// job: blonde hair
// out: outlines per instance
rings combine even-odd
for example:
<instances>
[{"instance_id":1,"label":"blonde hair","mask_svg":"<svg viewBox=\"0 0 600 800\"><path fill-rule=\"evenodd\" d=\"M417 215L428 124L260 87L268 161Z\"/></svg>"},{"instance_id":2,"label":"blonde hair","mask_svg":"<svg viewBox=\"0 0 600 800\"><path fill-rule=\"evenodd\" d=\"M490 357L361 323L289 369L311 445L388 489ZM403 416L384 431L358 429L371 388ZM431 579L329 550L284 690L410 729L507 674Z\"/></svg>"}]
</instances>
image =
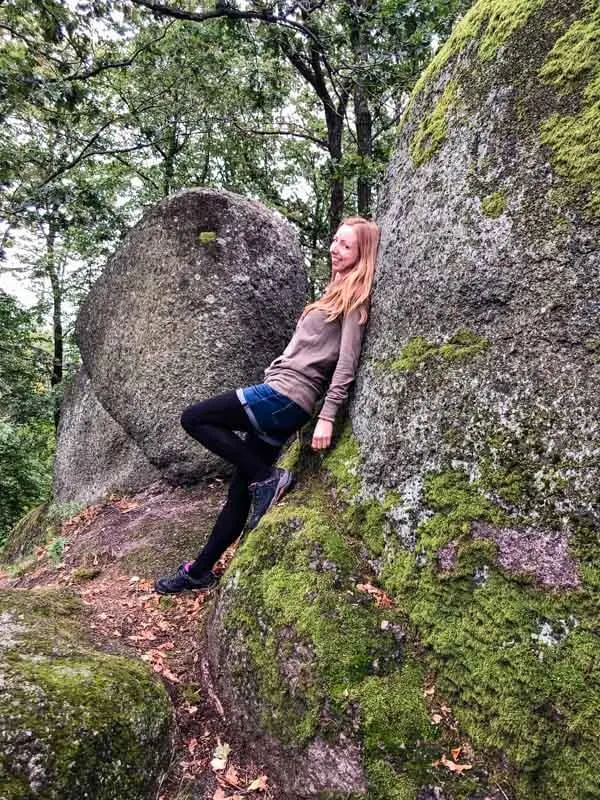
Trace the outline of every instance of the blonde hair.
<instances>
[{"instance_id":1,"label":"blonde hair","mask_svg":"<svg viewBox=\"0 0 600 800\"><path fill-rule=\"evenodd\" d=\"M358 259L356 264L344 279L337 281L331 280L320 299L306 306L302 314L303 318L311 309L320 309L326 313L328 322L335 320L339 315L345 315L358 308L360 309L360 320L361 324L367 321L367 310L373 282L380 231L379 227L375 222L359 216L354 216L343 220L341 224L351 226L356 232L358 248Z\"/></svg>"}]
</instances>

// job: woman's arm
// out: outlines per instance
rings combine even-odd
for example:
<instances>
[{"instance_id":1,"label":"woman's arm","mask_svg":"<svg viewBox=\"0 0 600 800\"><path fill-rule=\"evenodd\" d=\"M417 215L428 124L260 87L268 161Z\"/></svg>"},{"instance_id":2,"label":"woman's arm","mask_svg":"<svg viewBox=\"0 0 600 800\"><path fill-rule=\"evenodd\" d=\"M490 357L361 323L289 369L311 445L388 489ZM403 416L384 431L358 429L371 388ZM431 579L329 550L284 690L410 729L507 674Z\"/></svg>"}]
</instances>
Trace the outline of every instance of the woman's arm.
<instances>
[{"instance_id":1,"label":"woman's arm","mask_svg":"<svg viewBox=\"0 0 600 800\"><path fill-rule=\"evenodd\" d=\"M334 419L339 409L347 400L349 389L355 378L361 350L365 328L365 324L360 324L360 311L356 309L343 318L342 325L339 357L314 431L312 442L313 449L322 449L330 446Z\"/></svg>"}]
</instances>

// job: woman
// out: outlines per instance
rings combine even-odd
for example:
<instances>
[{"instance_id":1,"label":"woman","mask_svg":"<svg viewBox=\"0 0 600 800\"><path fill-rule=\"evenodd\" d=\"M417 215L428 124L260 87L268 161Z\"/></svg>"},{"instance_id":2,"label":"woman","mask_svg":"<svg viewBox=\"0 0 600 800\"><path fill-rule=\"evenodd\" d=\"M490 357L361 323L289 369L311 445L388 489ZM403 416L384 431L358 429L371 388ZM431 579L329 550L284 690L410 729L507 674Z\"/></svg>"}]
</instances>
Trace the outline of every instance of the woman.
<instances>
[{"instance_id":1,"label":"woman","mask_svg":"<svg viewBox=\"0 0 600 800\"><path fill-rule=\"evenodd\" d=\"M188 589L203 590L211 588L218 580L211 569L220 556L242 533L252 507L247 529L254 528L264 513L293 486L293 476L289 471L274 466L286 441L310 419L316 402L325 394L311 443L314 450L326 449L331 443L333 424L337 411L345 401L358 364L374 273L379 231L377 224L360 217L350 217L342 223L331 243L332 278L322 297L305 308L290 342L281 356L275 359L265 371L265 383L225 393L188 407L183 413L181 421L184 428L192 437L236 467L225 506L220 513L208 542L194 561L181 564L174 576L158 579L154 588L161 594L177 593ZM234 431L247 432L243 441Z\"/></svg>"}]
</instances>

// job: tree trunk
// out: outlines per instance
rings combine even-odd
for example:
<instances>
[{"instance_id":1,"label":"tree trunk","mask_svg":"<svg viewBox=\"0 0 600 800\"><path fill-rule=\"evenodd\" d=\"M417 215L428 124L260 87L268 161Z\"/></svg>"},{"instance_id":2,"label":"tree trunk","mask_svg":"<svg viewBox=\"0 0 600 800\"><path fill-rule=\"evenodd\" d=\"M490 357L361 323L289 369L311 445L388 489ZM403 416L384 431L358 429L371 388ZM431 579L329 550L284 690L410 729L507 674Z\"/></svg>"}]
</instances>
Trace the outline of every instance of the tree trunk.
<instances>
[{"instance_id":1,"label":"tree trunk","mask_svg":"<svg viewBox=\"0 0 600 800\"><path fill-rule=\"evenodd\" d=\"M330 157L330 194L329 219L329 230L330 236L334 235L340 224L344 213L344 177L341 170L343 123L345 107L344 101L344 107L336 109L329 105L325 105L325 113L327 125L327 133L328 149Z\"/></svg>"},{"instance_id":2,"label":"tree trunk","mask_svg":"<svg viewBox=\"0 0 600 800\"><path fill-rule=\"evenodd\" d=\"M358 213L363 216L369 216L371 212L371 179L365 171L369 166L372 154L372 116L362 87L357 84L354 90L354 105L358 152L361 159L361 170L357 177L357 197Z\"/></svg>"},{"instance_id":3,"label":"tree trunk","mask_svg":"<svg viewBox=\"0 0 600 800\"><path fill-rule=\"evenodd\" d=\"M63 380L64 346L62 319L62 289L57 267L55 254L56 228L54 221L50 220L48 232L46 237L47 251L47 273L51 284L53 304L53 356L51 380L51 387L53 388L59 385ZM54 410L54 424L57 431L60 412L60 403L55 399Z\"/></svg>"},{"instance_id":4,"label":"tree trunk","mask_svg":"<svg viewBox=\"0 0 600 800\"><path fill-rule=\"evenodd\" d=\"M357 205L359 215L369 216L371 212L371 180L367 172L371 159L373 150L372 131L372 117L363 83L363 76L366 72L366 54L367 44L365 40L365 23L363 17L368 0L355 0L356 13L352 17L351 42L355 60L355 68L354 72L356 76L353 89L353 98L356 132L357 148L360 159L360 171L357 177Z\"/></svg>"}]
</instances>

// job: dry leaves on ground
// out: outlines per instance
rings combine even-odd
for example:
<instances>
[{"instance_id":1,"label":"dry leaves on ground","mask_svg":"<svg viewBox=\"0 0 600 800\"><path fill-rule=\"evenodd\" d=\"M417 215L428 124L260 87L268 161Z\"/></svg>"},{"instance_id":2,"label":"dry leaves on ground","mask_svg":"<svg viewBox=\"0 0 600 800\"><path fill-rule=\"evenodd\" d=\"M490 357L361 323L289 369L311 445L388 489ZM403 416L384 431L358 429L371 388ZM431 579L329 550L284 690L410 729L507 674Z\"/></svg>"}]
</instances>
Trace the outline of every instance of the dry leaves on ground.
<instances>
[{"instance_id":1,"label":"dry leaves on ground","mask_svg":"<svg viewBox=\"0 0 600 800\"><path fill-rule=\"evenodd\" d=\"M364 584L357 584L358 591L369 594L374 597L376 605L381 608L393 608L393 602L389 596L381 589L369 583Z\"/></svg>"},{"instance_id":2,"label":"dry leaves on ground","mask_svg":"<svg viewBox=\"0 0 600 800\"><path fill-rule=\"evenodd\" d=\"M437 767L441 765L445 767L452 772L459 774L461 774L466 771L472 769L473 764L459 764L448 758L444 753L440 759L433 762L431 766ZM457 750L460 752L460 748L456 748L453 753Z\"/></svg>"}]
</instances>

